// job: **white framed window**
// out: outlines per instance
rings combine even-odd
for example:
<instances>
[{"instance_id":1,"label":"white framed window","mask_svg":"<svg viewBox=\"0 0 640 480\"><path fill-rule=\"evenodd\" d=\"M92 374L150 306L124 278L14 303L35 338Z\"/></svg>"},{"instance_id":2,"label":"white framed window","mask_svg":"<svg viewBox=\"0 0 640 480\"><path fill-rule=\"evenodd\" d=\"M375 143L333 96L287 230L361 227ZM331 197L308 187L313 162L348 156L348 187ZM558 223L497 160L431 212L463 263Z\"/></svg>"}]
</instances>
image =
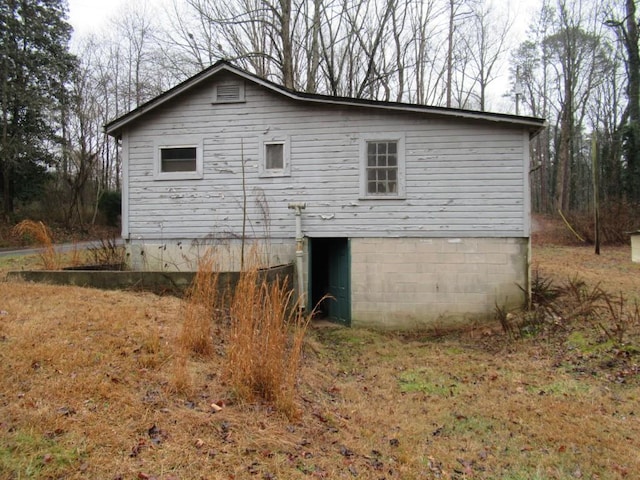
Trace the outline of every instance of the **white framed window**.
<instances>
[{"instance_id":1,"label":"white framed window","mask_svg":"<svg viewBox=\"0 0 640 480\"><path fill-rule=\"evenodd\" d=\"M290 157L290 142L288 136L265 137L260 141L259 168L259 173L261 177L274 177L289 176L291 164Z\"/></svg>"},{"instance_id":2,"label":"white framed window","mask_svg":"<svg viewBox=\"0 0 640 480\"><path fill-rule=\"evenodd\" d=\"M405 143L404 134L369 134L361 136L360 145L360 198L405 198Z\"/></svg>"},{"instance_id":3,"label":"white framed window","mask_svg":"<svg viewBox=\"0 0 640 480\"><path fill-rule=\"evenodd\" d=\"M203 177L203 153L202 140L197 141L181 138L183 139L175 139L175 143L156 142L155 148L154 169L154 176L156 180L162 180L199 179Z\"/></svg>"},{"instance_id":4,"label":"white framed window","mask_svg":"<svg viewBox=\"0 0 640 480\"><path fill-rule=\"evenodd\" d=\"M213 90L212 103L230 103L245 102L245 86L243 81L230 81L228 82L222 82L215 84Z\"/></svg>"}]
</instances>

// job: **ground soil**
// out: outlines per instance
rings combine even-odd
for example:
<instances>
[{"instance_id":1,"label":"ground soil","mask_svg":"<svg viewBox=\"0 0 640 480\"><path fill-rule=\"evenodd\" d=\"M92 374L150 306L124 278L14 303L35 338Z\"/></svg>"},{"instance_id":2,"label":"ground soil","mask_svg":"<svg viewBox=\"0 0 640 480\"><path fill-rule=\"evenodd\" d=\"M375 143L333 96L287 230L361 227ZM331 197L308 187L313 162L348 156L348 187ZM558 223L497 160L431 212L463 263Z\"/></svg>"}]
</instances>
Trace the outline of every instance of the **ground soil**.
<instances>
[{"instance_id":1,"label":"ground soil","mask_svg":"<svg viewBox=\"0 0 640 480\"><path fill-rule=\"evenodd\" d=\"M541 480L546 479L632 479L640 470L640 367L640 324L630 322L622 344L609 341L596 324L585 318L553 318L537 330L522 329L519 335L508 335L497 321L445 335L432 329L401 334L315 325L308 332L295 400L299 414L287 418L266 401L238 402L221 375L226 365L228 340L225 322L216 323L213 354L206 358L191 356L183 369L178 363L177 342L185 312L185 301L174 297L0 281L0 479L77 479L285 479L304 478ZM629 247L604 248L596 257L591 248L542 243L539 235L533 245L533 268L556 283L579 274L588 282L633 298L639 290L640 266L630 262ZM34 260L12 258L10 264L0 262L0 271Z\"/></svg>"},{"instance_id":2,"label":"ground soil","mask_svg":"<svg viewBox=\"0 0 640 480\"><path fill-rule=\"evenodd\" d=\"M595 246L578 240L560 218L546 215L535 215L532 221L533 228L532 237L533 252L532 257L532 273L552 277L558 282L564 282L577 277L585 280L591 285L598 285L614 295L622 292L632 300L640 300L640 264L631 262L631 248L629 243L618 245L601 245L598 254L595 253Z\"/></svg>"}]
</instances>

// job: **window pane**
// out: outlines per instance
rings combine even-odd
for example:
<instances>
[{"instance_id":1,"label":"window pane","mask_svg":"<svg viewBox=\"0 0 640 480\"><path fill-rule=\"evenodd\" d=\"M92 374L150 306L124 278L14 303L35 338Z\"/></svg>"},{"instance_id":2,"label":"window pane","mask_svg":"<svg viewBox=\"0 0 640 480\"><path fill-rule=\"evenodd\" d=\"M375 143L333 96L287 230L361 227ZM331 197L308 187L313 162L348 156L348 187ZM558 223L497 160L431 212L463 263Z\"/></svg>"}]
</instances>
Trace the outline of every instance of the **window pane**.
<instances>
[{"instance_id":1,"label":"window pane","mask_svg":"<svg viewBox=\"0 0 640 480\"><path fill-rule=\"evenodd\" d=\"M284 144L265 144L265 156L266 162L265 169L276 169L280 170L284 168Z\"/></svg>"},{"instance_id":2,"label":"window pane","mask_svg":"<svg viewBox=\"0 0 640 480\"><path fill-rule=\"evenodd\" d=\"M161 172L185 172L196 171L197 167L196 156L196 147L182 147L178 148L161 148Z\"/></svg>"},{"instance_id":3,"label":"window pane","mask_svg":"<svg viewBox=\"0 0 640 480\"><path fill-rule=\"evenodd\" d=\"M367 193L374 195L393 195L397 193L398 189L398 142L396 141L367 142L367 156L366 179Z\"/></svg>"}]
</instances>

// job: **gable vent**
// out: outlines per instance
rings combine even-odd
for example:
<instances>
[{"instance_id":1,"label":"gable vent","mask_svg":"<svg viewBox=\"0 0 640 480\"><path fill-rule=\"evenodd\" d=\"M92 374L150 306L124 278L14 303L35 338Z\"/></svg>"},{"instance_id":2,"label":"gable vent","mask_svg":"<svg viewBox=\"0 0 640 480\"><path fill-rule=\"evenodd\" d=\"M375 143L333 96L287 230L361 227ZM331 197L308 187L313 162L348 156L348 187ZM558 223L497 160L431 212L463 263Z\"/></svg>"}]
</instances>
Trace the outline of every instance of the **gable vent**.
<instances>
[{"instance_id":1,"label":"gable vent","mask_svg":"<svg viewBox=\"0 0 640 480\"><path fill-rule=\"evenodd\" d=\"M218 84L215 89L214 103L221 103L240 102L244 101L244 89L242 83L224 83L222 84Z\"/></svg>"}]
</instances>

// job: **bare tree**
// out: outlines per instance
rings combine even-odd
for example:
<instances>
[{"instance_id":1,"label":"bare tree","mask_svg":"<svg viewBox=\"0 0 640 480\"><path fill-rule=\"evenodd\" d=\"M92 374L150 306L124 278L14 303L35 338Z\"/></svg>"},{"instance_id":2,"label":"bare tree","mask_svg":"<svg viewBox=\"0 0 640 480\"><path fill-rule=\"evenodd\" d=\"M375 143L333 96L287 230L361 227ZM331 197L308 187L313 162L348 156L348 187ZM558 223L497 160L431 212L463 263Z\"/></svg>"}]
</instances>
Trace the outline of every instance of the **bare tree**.
<instances>
[{"instance_id":1,"label":"bare tree","mask_svg":"<svg viewBox=\"0 0 640 480\"><path fill-rule=\"evenodd\" d=\"M405 77L409 83L413 77L415 95L409 98L418 103L425 103L438 104L442 103L444 90L440 89L446 66L442 61L443 44L439 40L442 29L437 20L443 12L437 5L437 0L431 0L424 2L412 2L407 7L410 20L408 48L413 60L412 67L413 75Z\"/></svg>"},{"instance_id":2,"label":"bare tree","mask_svg":"<svg viewBox=\"0 0 640 480\"><path fill-rule=\"evenodd\" d=\"M467 8L467 4L474 0L448 0L449 7L448 12L447 54L446 73L446 107L452 107L454 80L454 70L456 67L455 55L456 33L460 21L469 17L473 13Z\"/></svg>"},{"instance_id":3,"label":"bare tree","mask_svg":"<svg viewBox=\"0 0 640 480\"><path fill-rule=\"evenodd\" d=\"M621 122L621 129L624 140L626 167L625 190L628 197L634 201L640 201L640 48L639 19L635 0L624 0L624 9L620 12L615 11L616 5L610 6L607 13L606 24L614 29L619 43L623 46L625 54L624 60L627 77L626 88L627 106Z\"/></svg>"},{"instance_id":4,"label":"bare tree","mask_svg":"<svg viewBox=\"0 0 640 480\"><path fill-rule=\"evenodd\" d=\"M241 66L266 78L271 77L275 80L281 82L288 88L294 88L294 83L292 23L293 5L292 0L243 0L224 2L213 0L187 0L187 2L203 20L216 39L212 50L218 58L224 58L238 62Z\"/></svg>"},{"instance_id":5,"label":"bare tree","mask_svg":"<svg viewBox=\"0 0 640 480\"><path fill-rule=\"evenodd\" d=\"M473 12L462 37L462 42L468 55L469 66L471 71L465 74L469 76L472 83L468 90L476 97L480 111L484 111L486 107L488 85L496 79L496 71L508 49L507 40L509 32L513 25L513 19L509 10L501 12L498 16L492 7L482 4L473 6Z\"/></svg>"}]
</instances>

